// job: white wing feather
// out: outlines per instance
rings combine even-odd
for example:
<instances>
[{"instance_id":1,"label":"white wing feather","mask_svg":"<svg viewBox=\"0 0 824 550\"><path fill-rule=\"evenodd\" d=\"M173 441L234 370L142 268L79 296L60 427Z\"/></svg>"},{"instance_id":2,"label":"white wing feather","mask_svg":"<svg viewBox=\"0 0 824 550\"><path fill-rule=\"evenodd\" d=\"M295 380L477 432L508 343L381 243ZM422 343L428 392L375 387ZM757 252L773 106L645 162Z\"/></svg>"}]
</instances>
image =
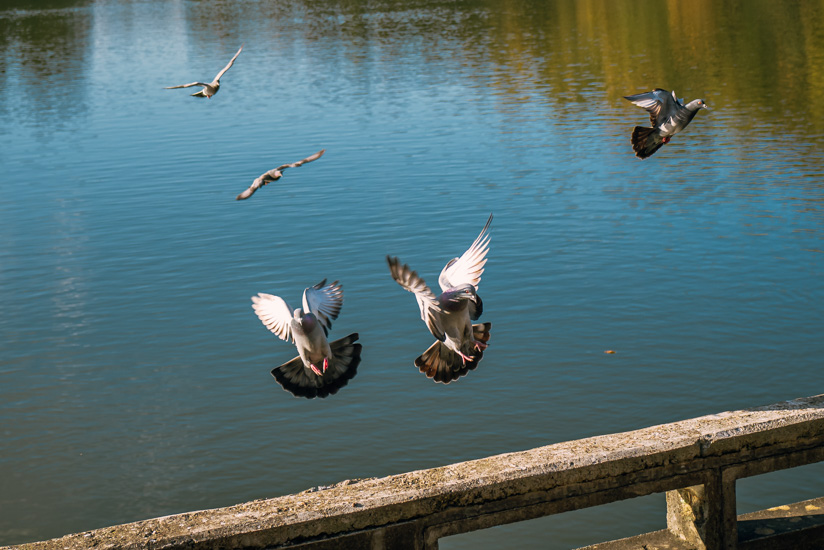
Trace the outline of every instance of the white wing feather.
<instances>
[{"instance_id":1,"label":"white wing feather","mask_svg":"<svg viewBox=\"0 0 824 550\"><path fill-rule=\"evenodd\" d=\"M254 311L265 327L283 340L295 342L291 331L291 322L293 318L293 312L286 302L280 297L264 293L260 293L252 298Z\"/></svg>"},{"instance_id":2,"label":"white wing feather","mask_svg":"<svg viewBox=\"0 0 824 550\"><path fill-rule=\"evenodd\" d=\"M444 292L450 289L469 283L477 289L484 269L491 239L489 231L493 216L491 214L486 224L469 249L459 258L455 258L446 265L439 276L439 285Z\"/></svg>"},{"instance_id":3,"label":"white wing feather","mask_svg":"<svg viewBox=\"0 0 824 550\"><path fill-rule=\"evenodd\" d=\"M214 79L214 81L219 81L222 77L232 66L235 61L243 49L243 44L238 51L224 68L218 73Z\"/></svg>"}]
</instances>

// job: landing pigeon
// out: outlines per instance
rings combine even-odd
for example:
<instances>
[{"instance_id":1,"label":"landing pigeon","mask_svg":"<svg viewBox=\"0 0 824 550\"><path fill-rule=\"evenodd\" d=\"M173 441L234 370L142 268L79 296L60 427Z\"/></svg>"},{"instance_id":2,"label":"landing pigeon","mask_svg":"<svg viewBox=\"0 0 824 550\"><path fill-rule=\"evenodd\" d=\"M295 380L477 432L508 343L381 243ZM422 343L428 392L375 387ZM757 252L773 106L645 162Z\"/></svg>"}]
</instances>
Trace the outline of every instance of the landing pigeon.
<instances>
[{"instance_id":1,"label":"landing pigeon","mask_svg":"<svg viewBox=\"0 0 824 550\"><path fill-rule=\"evenodd\" d=\"M220 79L231 67L243 49L243 44L238 51L224 68L217 74L212 82L208 83L198 82L194 82L182 85L167 87L164 89L174 89L198 86L202 86L203 89L191 95L195 97L203 97L210 98L218 92L220 87Z\"/></svg>"},{"instance_id":2,"label":"landing pigeon","mask_svg":"<svg viewBox=\"0 0 824 550\"><path fill-rule=\"evenodd\" d=\"M685 105L676 96L675 92L670 92L659 88L652 91L624 97L634 104L647 110L650 115L651 127L635 126L631 136L631 143L637 157L644 159L652 155L661 147L670 141L672 136L685 128L701 108L710 109L701 99L696 99Z\"/></svg>"},{"instance_id":3,"label":"landing pigeon","mask_svg":"<svg viewBox=\"0 0 824 550\"><path fill-rule=\"evenodd\" d=\"M291 340L296 346L300 356L270 371L277 382L296 397L323 398L335 393L356 375L362 347L357 341L360 336L356 333L330 343L326 339L332 321L338 317L343 301L343 291L337 281L327 286L326 279L305 290L303 296L303 308L292 310L282 298L264 293L252 297L253 309L263 324L282 340Z\"/></svg>"},{"instance_id":4,"label":"landing pigeon","mask_svg":"<svg viewBox=\"0 0 824 550\"><path fill-rule=\"evenodd\" d=\"M266 172L254 180L251 186L236 197L236 200L244 200L251 196L257 189L281 178L283 169L298 167L304 164L318 159L324 154L325 149L322 150L302 160L289 164L285 164Z\"/></svg>"},{"instance_id":5,"label":"landing pigeon","mask_svg":"<svg viewBox=\"0 0 824 550\"><path fill-rule=\"evenodd\" d=\"M463 255L448 262L439 276L439 282L442 292L440 296L435 296L422 278L406 264L401 265L398 257L386 257L392 277L406 290L415 294L423 320L437 341L415 360L415 364L423 374L437 382L448 383L475 369L481 360L490 338L491 323L472 324L473 320L478 320L483 311L483 303L477 291L484 268L491 238L489 232L492 219L492 214L478 237Z\"/></svg>"}]
</instances>

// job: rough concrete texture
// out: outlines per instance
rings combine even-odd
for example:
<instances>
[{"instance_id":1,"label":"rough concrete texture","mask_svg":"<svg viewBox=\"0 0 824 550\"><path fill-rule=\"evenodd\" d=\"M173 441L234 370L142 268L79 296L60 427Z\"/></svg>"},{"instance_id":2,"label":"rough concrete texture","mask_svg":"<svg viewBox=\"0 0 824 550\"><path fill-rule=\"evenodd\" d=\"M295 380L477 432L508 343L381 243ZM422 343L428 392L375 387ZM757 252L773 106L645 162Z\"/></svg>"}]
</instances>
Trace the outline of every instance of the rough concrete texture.
<instances>
[{"instance_id":1,"label":"rough concrete texture","mask_svg":"<svg viewBox=\"0 0 824 550\"><path fill-rule=\"evenodd\" d=\"M743 550L772 549L782 546L796 550L813 549L820 550L824 545L824 497L814 499L742 515L738 517L739 548ZM789 535L793 537L789 542L787 539Z\"/></svg>"},{"instance_id":2,"label":"rough concrete texture","mask_svg":"<svg viewBox=\"0 0 824 550\"><path fill-rule=\"evenodd\" d=\"M824 449L824 396L815 396L753 409L728 412L622 433L599 436L377 479L347 480L330 487L213 510L192 512L110 527L12 548L32 550L75 549L155 548L160 549L274 548L374 529L374 540L386 536L386 527L413 521L419 531L451 521L438 537L496 524L477 522L467 527L459 523L469 515L493 515L518 506L522 508L576 497L574 503L544 513L589 506L642 494L672 490L679 477L694 474L694 479L680 487L704 483L696 477L709 468L721 468L806 449ZM539 515L534 513L520 518L509 515L502 523Z\"/></svg>"},{"instance_id":3,"label":"rough concrete texture","mask_svg":"<svg viewBox=\"0 0 824 550\"><path fill-rule=\"evenodd\" d=\"M696 546L680 539L668 530L663 530L632 537L583 547L577 550L699 550Z\"/></svg>"},{"instance_id":4,"label":"rough concrete texture","mask_svg":"<svg viewBox=\"0 0 824 550\"><path fill-rule=\"evenodd\" d=\"M824 545L824 497L777 507L738 516L738 550L747 550L788 548L794 550L821 550ZM583 547L578 550L697 550L702 546L681 539L670 531L665 530ZM794 535L791 540L787 535Z\"/></svg>"}]
</instances>

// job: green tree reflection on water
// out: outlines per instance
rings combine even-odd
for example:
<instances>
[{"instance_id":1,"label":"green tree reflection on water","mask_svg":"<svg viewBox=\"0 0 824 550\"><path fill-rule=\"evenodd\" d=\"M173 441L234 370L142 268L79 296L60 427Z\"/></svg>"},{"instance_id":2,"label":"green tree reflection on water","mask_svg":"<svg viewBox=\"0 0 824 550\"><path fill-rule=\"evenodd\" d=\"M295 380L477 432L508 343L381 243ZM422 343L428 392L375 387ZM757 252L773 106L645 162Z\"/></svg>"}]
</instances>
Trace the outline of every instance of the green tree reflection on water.
<instances>
[{"instance_id":1,"label":"green tree reflection on water","mask_svg":"<svg viewBox=\"0 0 824 550\"><path fill-rule=\"evenodd\" d=\"M525 83L541 87L556 101L578 101L593 81L602 83L607 97L615 98L653 86L668 87L691 97L704 97L711 106L750 105L753 120L782 118L782 123L799 127L813 139L824 130L824 117L814 115L824 109L824 1L710 0L679 1L593 0L572 1L507 0L482 2L383 1L375 2L326 1L308 4L301 2L186 2L183 7L194 38L209 41L237 33L251 23L276 30L277 25L298 25L305 41L340 39L342 54L357 58L373 47L400 54L410 42L422 55L441 59L457 43L467 63L477 68L492 61L498 68L497 85L512 91ZM25 92L35 92L43 78L82 66L90 54L88 25L95 23L85 12L96 4L88 0L10 1L0 10L0 45L7 54L0 57L0 80L6 78L9 63L22 62ZM25 54L18 62L5 57L12 53ZM740 120L744 130L752 120ZM62 58L76 61L68 67Z\"/></svg>"}]
</instances>

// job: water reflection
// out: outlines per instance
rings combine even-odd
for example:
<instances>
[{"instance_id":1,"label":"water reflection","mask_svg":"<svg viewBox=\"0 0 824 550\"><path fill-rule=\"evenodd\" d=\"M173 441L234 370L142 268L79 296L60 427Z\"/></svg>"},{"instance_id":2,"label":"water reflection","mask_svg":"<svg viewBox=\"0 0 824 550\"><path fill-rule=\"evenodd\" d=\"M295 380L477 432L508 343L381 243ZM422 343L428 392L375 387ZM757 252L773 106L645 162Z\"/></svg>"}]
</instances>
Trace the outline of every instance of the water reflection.
<instances>
[{"instance_id":1,"label":"water reflection","mask_svg":"<svg viewBox=\"0 0 824 550\"><path fill-rule=\"evenodd\" d=\"M810 115L824 108L824 1L794 3L757 0L743 4L734 0L682 2L588 0L547 2L526 0L478 3L382 1L368 3L327 1L308 5L302 2L175 2L166 7L180 11L196 48L214 51L216 43L230 46L241 36L275 45L285 61L299 48L312 50L320 42L340 44L316 58L318 74L336 75L341 65L357 67L350 76L368 89L402 68L397 63L413 54L424 59L417 71L436 67L442 78L470 77L480 79L479 86L494 86L508 99L540 94L550 103L587 103L594 93L607 101L657 85L693 97L704 97L716 109L736 113L734 132L745 135L768 128L778 133L787 120L821 147L824 118ZM33 103L19 110L28 113L60 111L61 117L82 110L92 52L94 24L88 1L51 1L44 10L41 2L20 1L0 12L0 41L6 54L0 57L1 77L9 98L26 97ZM112 2L102 2L94 8L111 8ZM323 87L332 79L320 79Z\"/></svg>"},{"instance_id":2,"label":"water reflection","mask_svg":"<svg viewBox=\"0 0 824 550\"><path fill-rule=\"evenodd\" d=\"M92 46L93 21L89 10L81 9L88 1L62 1L38 2L13 1L3 5L7 9L0 10L0 71L0 86L4 91L0 108L6 110L5 116L11 116L24 123L58 129L64 127L68 119L85 112L90 57Z\"/></svg>"},{"instance_id":3,"label":"water reflection","mask_svg":"<svg viewBox=\"0 0 824 550\"><path fill-rule=\"evenodd\" d=\"M299 2L257 3L242 6L225 2L186 3L185 18L191 33L204 49L216 40L231 42L230 36L257 36L273 44L286 65L300 50L313 52L316 93L331 96L345 91L335 88L343 80L353 85L366 103L373 92L399 85L424 90L441 88L459 80L475 80L479 89L490 89L504 105L511 103L515 118L522 103L538 97L549 106L571 104L573 109L603 108L604 103L623 112L632 111L620 103L621 96L659 86L678 91L679 95L705 98L717 112L714 116L726 145L768 136L795 161L819 171L820 164L807 154L807 147L824 148L824 117L811 116L824 108L824 1L802 3L714 1L680 2L591 0L548 2L521 0L482 4L461 2L326 2L307 5ZM259 21L278 21L275 27L261 36ZM414 67L404 67L403 59L417 58ZM268 77L275 83L284 74L272 72ZM807 136L802 144L794 137L796 132ZM788 122L795 128L791 136L785 135Z\"/></svg>"},{"instance_id":4,"label":"water reflection","mask_svg":"<svg viewBox=\"0 0 824 550\"><path fill-rule=\"evenodd\" d=\"M30 540L126 521L287 493L352 477L381 475L804 395L820 379L822 272L824 216L822 105L822 2L512 1L285 1L97 0L88 2L4 3L0 13L0 110L4 110L0 212L0 413L6 445L0 457L0 509L0 543ZM494 345L475 374L442 388L424 379L410 363L426 345L416 316L392 315L410 305L386 272L385 254L396 250L422 271L438 273L443 264L427 263L463 243L492 210L497 221L484 288L485 306L495 322ZM347 316L336 329L359 332L368 350L354 383L323 403L296 403L272 381L269 370L290 358L252 315L250 295L296 287L325 276L339 278L347 289ZM647 116L621 97L654 85L706 100L713 106L649 162L634 158L628 133ZM200 102L162 89L184 76L211 75L244 43L244 51L214 99ZM327 147L325 157L246 202L233 200L261 171Z\"/></svg>"}]
</instances>

